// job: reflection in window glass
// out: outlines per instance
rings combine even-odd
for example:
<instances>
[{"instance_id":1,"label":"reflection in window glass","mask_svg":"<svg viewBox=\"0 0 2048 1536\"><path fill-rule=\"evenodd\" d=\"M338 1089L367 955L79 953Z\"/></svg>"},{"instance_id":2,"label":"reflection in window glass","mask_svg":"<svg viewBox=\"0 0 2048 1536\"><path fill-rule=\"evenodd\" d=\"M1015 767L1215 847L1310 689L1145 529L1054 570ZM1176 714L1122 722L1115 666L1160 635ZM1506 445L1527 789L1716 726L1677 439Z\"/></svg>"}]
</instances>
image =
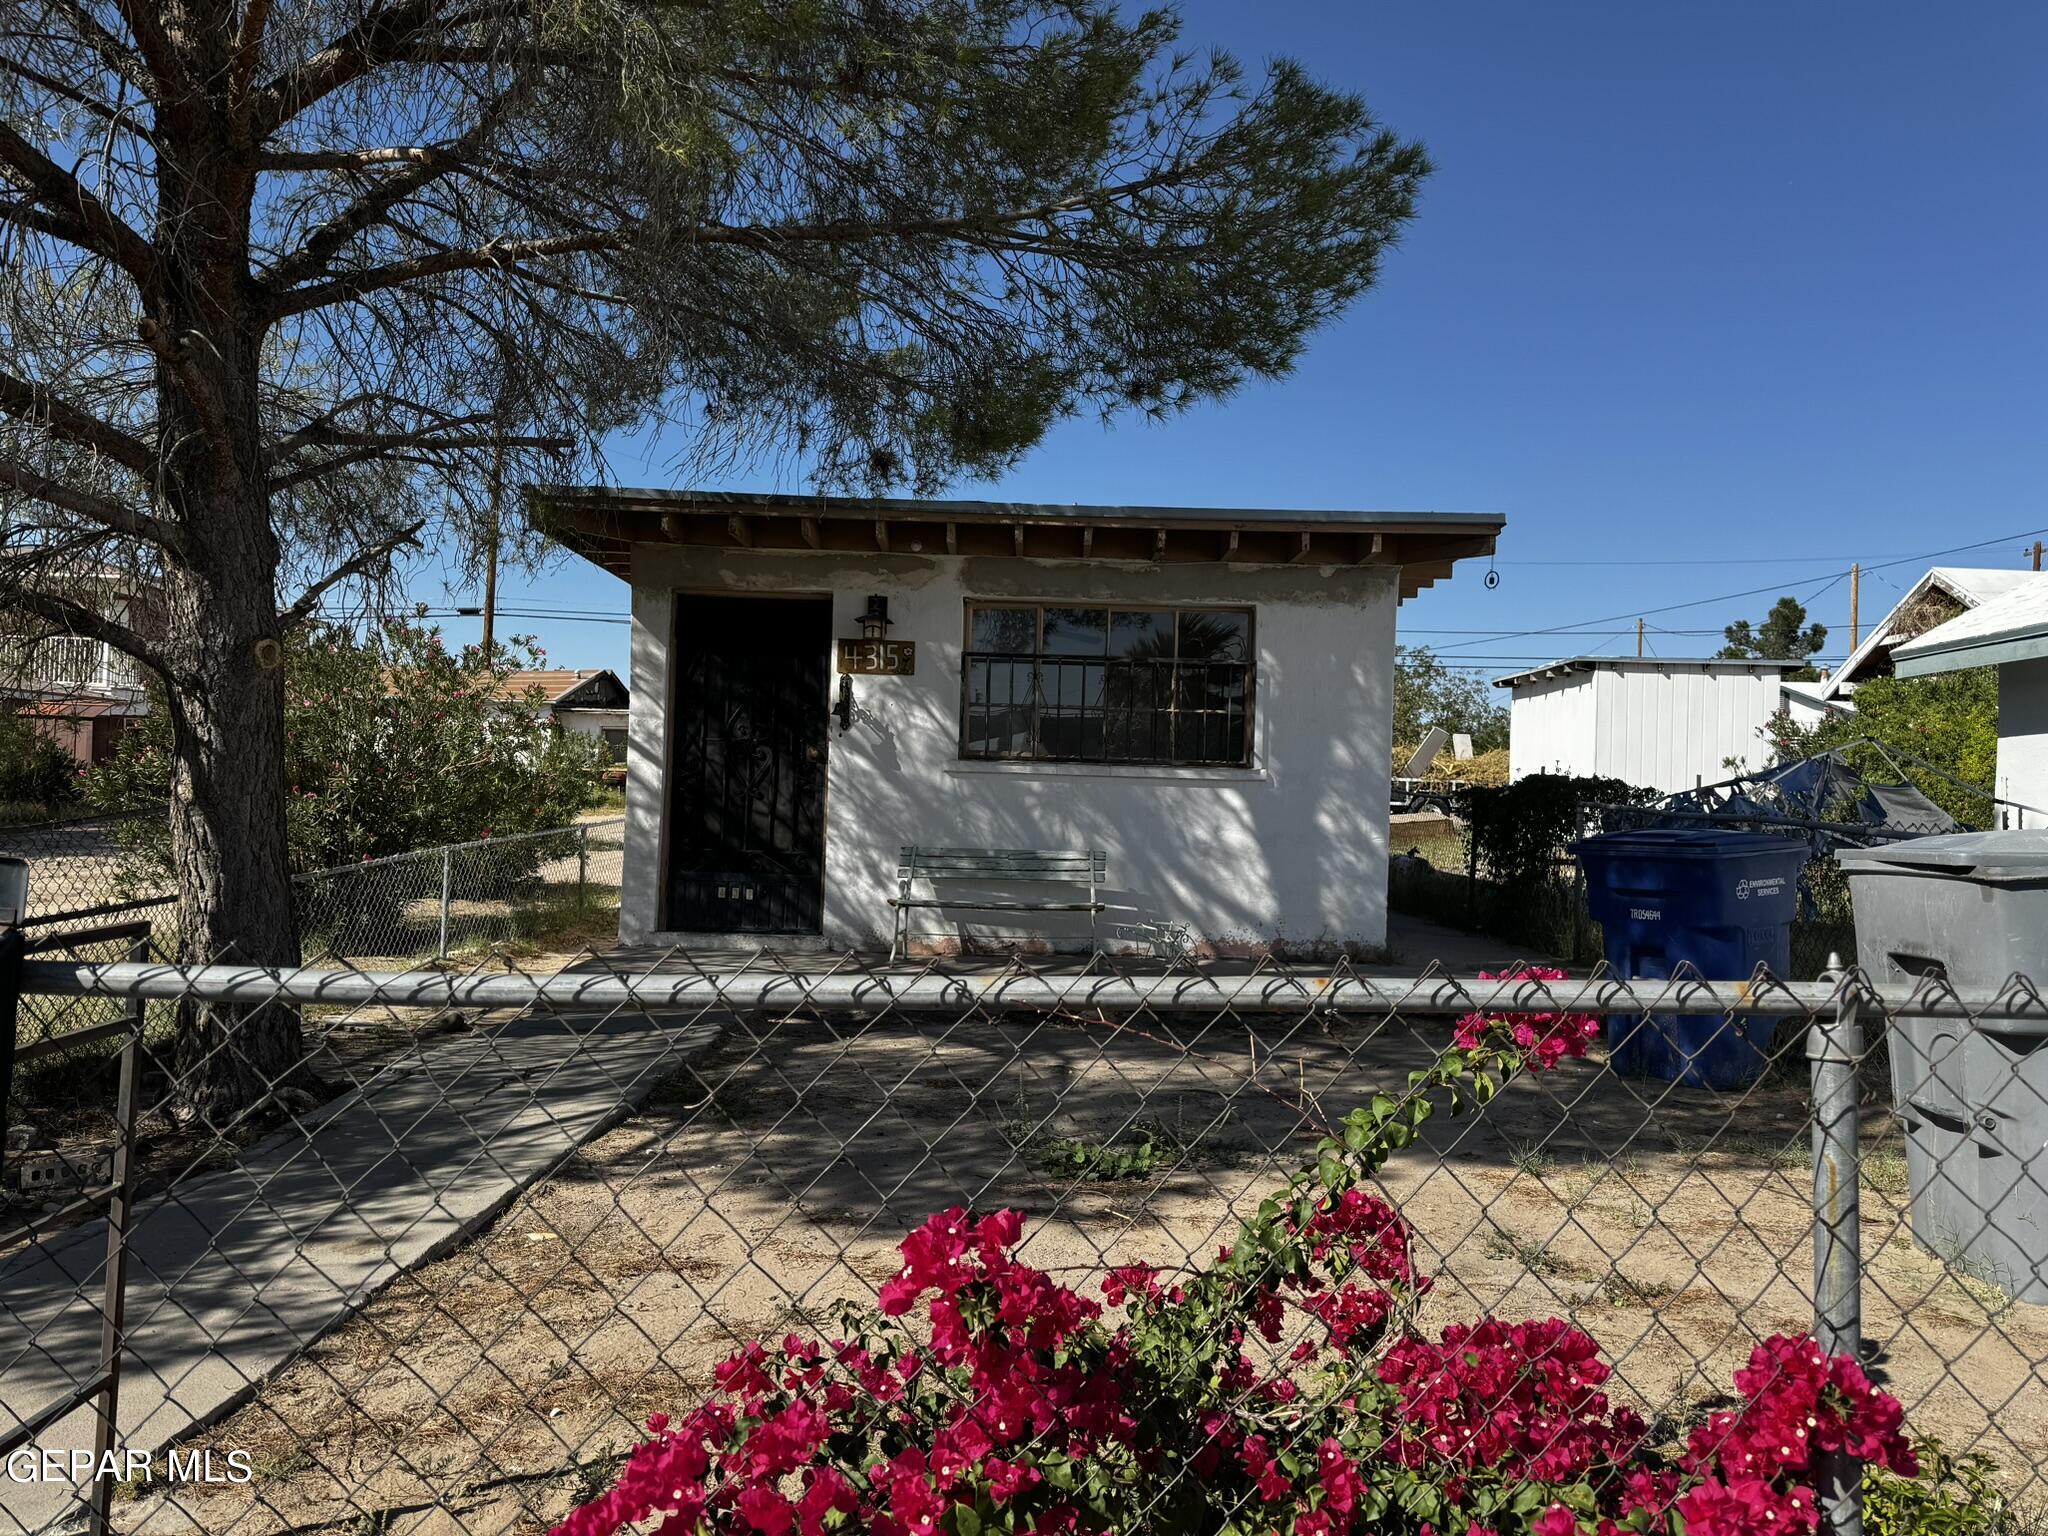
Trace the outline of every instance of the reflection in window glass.
<instances>
[{"instance_id":1,"label":"reflection in window glass","mask_svg":"<svg viewBox=\"0 0 2048 1536\"><path fill-rule=\"evenodd\" d=\"M997 608L993 607L976 607L972 614L970 650L1030 654L1037 650L1037 609L1030 607Z\"/></svg>"},{"instance_id":2,"label":"reflection in window glass","mask_svg":"<svg viewBox=\"0 0 2048 1536\"><path fill-rule=\"evenodd\" d=\"M1183 610L1178 615L1179 658L1234 662L1248 662L1248 615L1241 612L1213 610Z\"/></svg>"},{"instance_id":3,"label":"reflection in window glass","mask_svg":"<svg viewBox=\"0 0 2048 1536\"><path fill-rule=\"evenodd\" d=\"M1044 612L1043 651L1052 655L1103 656L1106 652L1106 611L1101 609L1065 608L1046 608Z\"/></svg>"},{"instance_id":4,"label":"reflection in window glass","mask_svg":"<svg viewBox=\"0 0 2048 1536\"><path fill-rule=\"evenodd\" d=\"M1174 655L1174 614L1169 610L1137 610L1133 611L1113 611L1110 616L1109 654L1119 656L1133 656L1168 660Z\"/></svg>"}]
</instances>

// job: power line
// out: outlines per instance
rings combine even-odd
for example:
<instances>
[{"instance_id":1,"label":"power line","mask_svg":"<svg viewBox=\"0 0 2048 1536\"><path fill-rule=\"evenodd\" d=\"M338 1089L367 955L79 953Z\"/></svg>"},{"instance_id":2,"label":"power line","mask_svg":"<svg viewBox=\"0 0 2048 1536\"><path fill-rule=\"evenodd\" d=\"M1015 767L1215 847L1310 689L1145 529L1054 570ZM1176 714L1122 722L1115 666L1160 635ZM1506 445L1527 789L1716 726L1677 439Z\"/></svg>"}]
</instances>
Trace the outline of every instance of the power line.
<instances>
[{"instance_id":1,"label":"power line","mask_svg":"<svg viewBox=\"0 0 2048 1536\"><path fill-rule=\"evenodd\" d=\"M1808 556L1696 557L1690 556L1608 560L1587 560L1499 559L1495 563L1501 565L1556 567L1591 566L1606 567L1785 565L1799 563L1826 564L1840 559L1839 554ZM1872 556L1867 558L1895 564L1936 557L1940 554L1987 547L2005 541L1993 539L1930 555ZM2034 532L2014 536L2021 538L2035 537Z\"/></svg>"},{"instance_id":2,"label":"power line","mask_svg":"<svg viewBox=\"0 0 2048 1536\"><path fill-rule=\"evenodd\" d=\"M1818 587L1808 595L1815 599L1849 576L1849 566L1845 566L1830 577L1825 575L1787 583L1778 583L1710 597L1592 619L1570 621L1554 627L1499 632L1494 638L1520 638L1582 631L1591 627L1662 613L1679 611L1772 592L1789 595L1784 588ZM2048 533L2048 529L2036 529L1916 555L1889 558L1876 562L1861 562L1866 572L1937 559L1949 555L1984 548ZM1445 650L1454 651L1461 647L1453 645Z\"/></svg>"}]
</instances>

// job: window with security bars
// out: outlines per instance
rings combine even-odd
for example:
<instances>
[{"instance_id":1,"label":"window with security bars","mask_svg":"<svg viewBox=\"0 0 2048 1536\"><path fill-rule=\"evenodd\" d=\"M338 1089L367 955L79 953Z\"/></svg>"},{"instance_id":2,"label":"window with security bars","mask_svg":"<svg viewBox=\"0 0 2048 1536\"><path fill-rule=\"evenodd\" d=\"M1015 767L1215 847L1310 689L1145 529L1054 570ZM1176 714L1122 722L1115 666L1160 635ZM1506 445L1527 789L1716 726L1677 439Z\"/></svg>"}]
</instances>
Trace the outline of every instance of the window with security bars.
<instances>
[{"instance_id":1,"label":"window with security bars","mask_svg":"<svg viewBox=\"0 0 2048 1536\"><path fill-rule=\"evenodd\" d=\"M1252 613L1248 609L969 604L962 688L961 756L966 759L1220 766L1245 766L1250 762L1253 691Z\"/></svg>"}]
</instances>

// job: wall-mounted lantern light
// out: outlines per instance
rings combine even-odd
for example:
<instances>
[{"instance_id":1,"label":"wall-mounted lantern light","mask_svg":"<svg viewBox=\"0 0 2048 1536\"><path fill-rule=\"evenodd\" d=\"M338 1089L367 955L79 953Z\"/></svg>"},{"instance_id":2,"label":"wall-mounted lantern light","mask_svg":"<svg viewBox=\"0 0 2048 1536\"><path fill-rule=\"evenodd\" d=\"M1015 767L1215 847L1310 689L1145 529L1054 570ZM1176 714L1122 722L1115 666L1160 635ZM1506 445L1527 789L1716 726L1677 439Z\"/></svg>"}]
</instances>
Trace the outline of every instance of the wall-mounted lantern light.
<instances>
[{"instance_id":1,"label":"wall-mounted lantern light","mask_svg":"<svg viewBox=\"0 0 2048 1536\"><path fill-rule=\"evenodd\" d=\"M888 599L882 595L870 595L866 601L866 607L860 619L864 639L878 641L884 639L891 622L888 615Z\"/></svg>"}]
</instances>

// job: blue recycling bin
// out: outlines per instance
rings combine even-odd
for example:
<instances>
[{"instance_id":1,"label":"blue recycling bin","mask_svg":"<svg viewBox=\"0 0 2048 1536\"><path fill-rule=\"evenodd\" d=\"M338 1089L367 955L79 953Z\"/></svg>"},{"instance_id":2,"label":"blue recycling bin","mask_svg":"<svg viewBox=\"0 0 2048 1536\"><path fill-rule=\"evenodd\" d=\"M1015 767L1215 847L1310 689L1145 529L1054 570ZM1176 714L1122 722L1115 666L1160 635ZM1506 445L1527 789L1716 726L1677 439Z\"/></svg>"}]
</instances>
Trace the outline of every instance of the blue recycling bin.
<instances>
[{"instance_id":1,"label":"blue recycling bin","mask_svg":"<svg viewBox=\"0 0 2048 1536\"><path fill-rule=\"evenodd\" d=\"M1617 977L1661 981L1685 964L1710 981L1747 979L1760 963L1782 978L1790 973L1790 927L1798 906L1797 881L1810 852L1805 842L1769 834L1702 828L1659 828L1598 834L1573 845L1585 871L1590 914L1603 927L1606 961ZM1618 1072L1722 1091L1745 1087L1767 1066L1773 1022L1712 1015L1612 1016L1608 1020L1609 1063Z\"/></svg>"}]
</instances>

